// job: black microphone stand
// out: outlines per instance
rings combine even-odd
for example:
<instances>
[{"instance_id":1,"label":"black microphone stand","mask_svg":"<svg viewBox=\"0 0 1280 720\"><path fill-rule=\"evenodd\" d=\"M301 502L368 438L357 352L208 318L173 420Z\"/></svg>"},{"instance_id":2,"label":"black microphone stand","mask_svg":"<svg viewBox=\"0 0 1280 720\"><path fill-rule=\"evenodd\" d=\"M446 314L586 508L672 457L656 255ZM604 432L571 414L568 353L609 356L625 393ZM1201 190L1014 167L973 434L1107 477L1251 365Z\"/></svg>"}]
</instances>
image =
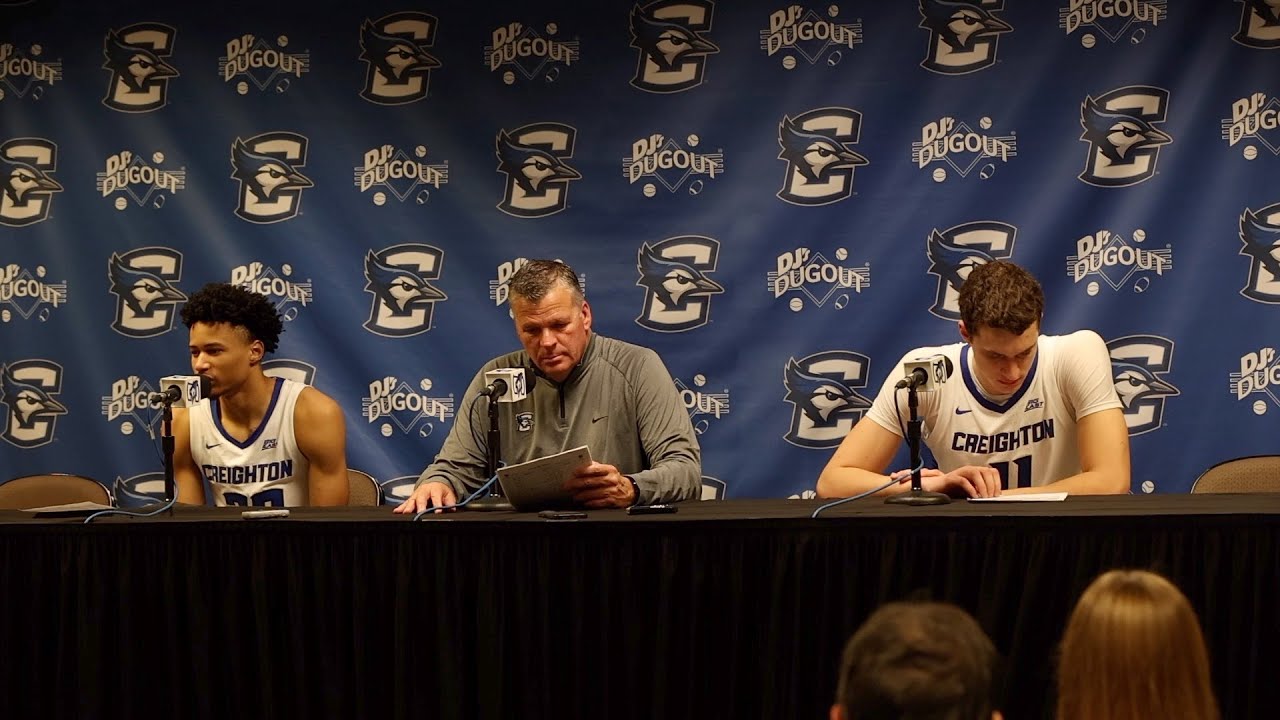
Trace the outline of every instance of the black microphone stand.
<instances>
[{"instance_id":1,"label":"black microphone stand","mask_svg":"<svg viewBox=\"0 0 1280 720\"><path fill-rule=\"evenodd\" d=\"M166 504L174 502L176 496L174 462L175 441L172 430L172 401L166 395L162 400L162 443L164 470L164 489L165 495L164 500ZM172 516L173 509L170 505L168 512Z\"/></svg>"},{"instance_id":2,"label":"black microphone stand","mask_svg":"<svg viewBox=\"0 0 1280 720\"><path fill-rule=\"evenodd\" d=\"M487 478L493 478L496 474L499 463L499 458L501 442L498 415L499 404L491 394L488 399L488 407L489 429L487 433ZM485 496L476 498L467 504L467 508L479 511L514 511L514 507L504 495L499 482L495 480Z\"/></svg>"},{"instance_id":3,"label":"black microphone stand","mask_svg":"<svg viewBox=\"0 0 1280 720\"><path fill-rule=\"evenodd\" d=\"M890 496L884 501L888 504L901 504L915 506L948 504L951 500L945 493L923 491L921 473L921 422L918 416L917 380L913 378L907 385L909 410L908 435L907 439L910 453L910 466L912 470L912 487L910 491Z\"/></svg>"}]
</instances>

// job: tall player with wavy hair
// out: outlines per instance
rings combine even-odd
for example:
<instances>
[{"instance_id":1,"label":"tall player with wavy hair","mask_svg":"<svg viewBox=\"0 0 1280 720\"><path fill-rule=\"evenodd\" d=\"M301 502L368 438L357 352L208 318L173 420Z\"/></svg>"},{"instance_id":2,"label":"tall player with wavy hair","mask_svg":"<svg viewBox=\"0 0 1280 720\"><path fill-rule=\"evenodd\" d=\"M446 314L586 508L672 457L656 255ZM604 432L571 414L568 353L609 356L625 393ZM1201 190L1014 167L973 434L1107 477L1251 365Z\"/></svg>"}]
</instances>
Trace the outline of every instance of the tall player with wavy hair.
<instances>
[{"instance_id":1,"label":"tall player with wavy hair","mask_svg":"<svg viewBox=\"0 0 1280 720\"><path fill-rule=\"evenodd\" d=\"M264 375L261 363L265 355L276 350L283 325L277 310L264 296L227 283L213 283L192 295L180 314L190 331L189 348L192 370L211 379L210 397L186 409L174 409L174 471L179 501L187 503L271 507L318 505L345 505L348 501L344 414L334 399L303 383Z\"/></svg>"}]
</instances>

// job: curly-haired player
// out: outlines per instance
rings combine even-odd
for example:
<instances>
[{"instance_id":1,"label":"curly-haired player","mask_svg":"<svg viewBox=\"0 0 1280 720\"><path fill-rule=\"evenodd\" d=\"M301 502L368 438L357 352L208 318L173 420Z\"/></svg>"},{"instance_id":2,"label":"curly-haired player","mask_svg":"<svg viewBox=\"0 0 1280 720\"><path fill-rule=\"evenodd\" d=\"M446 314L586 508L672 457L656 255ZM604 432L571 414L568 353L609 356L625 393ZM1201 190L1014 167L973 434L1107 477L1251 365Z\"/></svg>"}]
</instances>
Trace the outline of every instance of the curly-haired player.
<instances>
[{"instance_id":1,"label":"curly-haired player","mask_svg":"<svg viewBox=\"0 0 1280 720\"><path fill-rule=\"evenodd\" d=\"M227 283L212 283L191 296L182 311L181 318L190 331L189 347L192 370L211 379L210 398L174 413L174 473L180 502L205 504L207 487L214 505L265 506L344 505L349 501L345 454L345 423L342 410L332 398L302 383L264 375L261 364L265 354L276 351L283 326L278 313L264 296Z\"/></svg>"}]
</instances>

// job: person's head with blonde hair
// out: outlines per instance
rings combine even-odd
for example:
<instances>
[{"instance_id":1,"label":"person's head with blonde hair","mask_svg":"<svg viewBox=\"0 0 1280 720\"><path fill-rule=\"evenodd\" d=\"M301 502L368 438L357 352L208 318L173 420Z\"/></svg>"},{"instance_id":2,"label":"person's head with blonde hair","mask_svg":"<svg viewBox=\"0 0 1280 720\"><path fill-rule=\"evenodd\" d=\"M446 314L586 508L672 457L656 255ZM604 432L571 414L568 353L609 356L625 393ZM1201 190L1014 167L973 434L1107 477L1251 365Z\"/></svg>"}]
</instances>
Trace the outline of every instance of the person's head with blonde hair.
<instances>
[{"instance_id":1,"label":"person's head with blonde hair","mask_svg":"<svg viewBox=\"0 0 1280 720\"><path fill-rule=\"evenodd\" d=\"M1132 720L1151 718L1177 718L1191 720L1216 720L1219 716L1211 684L1208 657L1199 622L1185 595L1175 586L1157 573L1140 570L1112 570L1097 577L1084 592L1072 613L1063 637L1059 656L1057 720Z\"/></svg>"}]
</instances>

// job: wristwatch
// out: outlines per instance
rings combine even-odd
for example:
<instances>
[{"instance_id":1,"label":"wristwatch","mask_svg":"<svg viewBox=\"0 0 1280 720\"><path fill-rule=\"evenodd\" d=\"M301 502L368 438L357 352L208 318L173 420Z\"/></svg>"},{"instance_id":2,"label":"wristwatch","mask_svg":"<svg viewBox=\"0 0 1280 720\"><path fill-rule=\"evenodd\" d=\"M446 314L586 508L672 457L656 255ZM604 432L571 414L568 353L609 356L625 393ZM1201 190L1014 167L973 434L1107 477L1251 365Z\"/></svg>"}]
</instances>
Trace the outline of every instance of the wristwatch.
<instances>
[{"instance_id":1,"label":"wristwatch","mask_svg":"<svg viewBox=\"0 0 1280 720\"><path fill-rule=\"evenodd\" d=\"M637 505L641 503L641 495L639 486L632 476L625 476L630 483L634 491L635 496L631 504L632 505Z\"/></svg>"}]
</instances>

